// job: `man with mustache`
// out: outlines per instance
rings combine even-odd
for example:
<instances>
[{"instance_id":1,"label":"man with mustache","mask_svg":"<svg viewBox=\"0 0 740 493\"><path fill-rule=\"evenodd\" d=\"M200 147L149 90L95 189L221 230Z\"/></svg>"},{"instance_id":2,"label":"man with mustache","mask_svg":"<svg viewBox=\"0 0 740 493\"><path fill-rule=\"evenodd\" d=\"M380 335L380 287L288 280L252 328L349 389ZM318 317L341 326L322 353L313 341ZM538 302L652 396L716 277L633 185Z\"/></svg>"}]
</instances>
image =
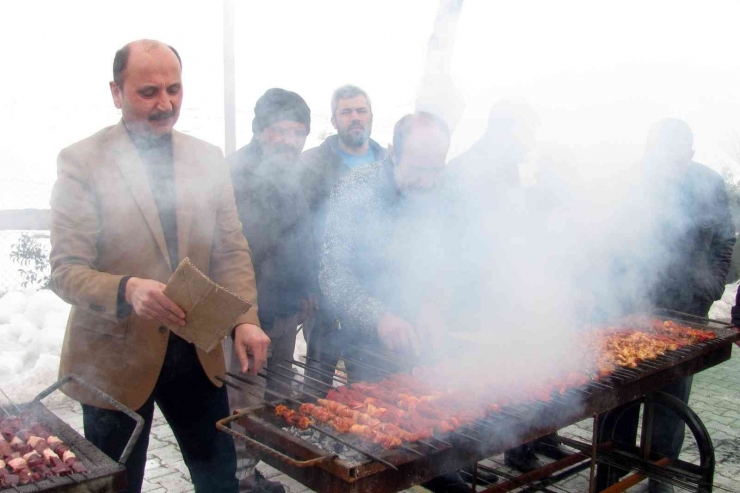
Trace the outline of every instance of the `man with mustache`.
<instances>
[{"instance_id":1,"label":"man with mustache","mask_svg":"<svg viewBox=\"0 0 740 493\"><path fill-rule=\"evenodd\" d=\"M252 125L253 135L252 141L229 157L237 206L244 234L250 242L260 304L259 316L262 327L271 339L267 367L279 370L278 365L289 366L294 352L297 328L311 313L318 290L317 279L314 273L313 245L309 208L299 181L298 162L310 129L310 110L304 100L296 93L277 88L268 90L256 103ZM238 468L237 475L240 481L240 491L261 492L284 492L283 487L278 483L266 481L254 467L258 461L246 448L243 442L237 441ZM246 394L229 390L231 408L247 407L250 403ZM268 381L268 387L285 393L284 388ZM231 365L238 371L239 360L232 354Z\"/></svg>"},{"instance_id":2,"label":"man with mustache","mask_svg":"<svg viewBox=\"0 0 740 493\"><path fill-rule=\"evenodd\" d=\"M332 116L331 121L338 134L329 137L318 147L305 151L301 157L304 186L313 217L315 242L317 251L321 250L323 244L328 200L331 192L340 179L352 169L383 160L387 154L387 150L370 138L373 120L372 104L366 92L357 86L346 85L336 89L332 96L331 104ZM326 307L324 303L319 302L316 314L304 324L304 333L307 339L308 365L318 369L322 368L318 361L331 365L336 365L338 359L332 355L335 351L328 346L332 338L326 336L339 325L335 317ZM330 383L331 378L314 371L308 371L311 377Z\"/></svg>"},{"instance_id":3,"label":"man with mustache","mask_svg":"<svg viewBox=\"0 0 740 493\"><path fill-rule=\"evenodd\" d=\"M269 340L259 326L251 251L241 232L228 171L219 148L172 129L178 119L183 96L180 55L172 48L158 41L142 40L127 44L115 54L110 88L115 106L123 111L121 122L61 151L58 160L58 177L51 196L51 288L72 306L61 356L60 377L74 373L143 417L144 429L126 462L127 492L141 492L155 402L159 407L176 437L197 492L237 492L235 449L231 438L215 429L214 422L229 415L226 388L215 378L226 371L222 347L206 353L171 332L165 324L184 326L187 314L164 294L165 284L185 256L214 281L253 303L253 307L234 322L233 339L242 372L258 372L264 361ZM82 403L85 437L113 459L119 460L135 427L133 420L90 391L74 383L62 388L67 394ZM254 364L248 362L247 351L254 355Z\"/></svg>"}]
</instances>

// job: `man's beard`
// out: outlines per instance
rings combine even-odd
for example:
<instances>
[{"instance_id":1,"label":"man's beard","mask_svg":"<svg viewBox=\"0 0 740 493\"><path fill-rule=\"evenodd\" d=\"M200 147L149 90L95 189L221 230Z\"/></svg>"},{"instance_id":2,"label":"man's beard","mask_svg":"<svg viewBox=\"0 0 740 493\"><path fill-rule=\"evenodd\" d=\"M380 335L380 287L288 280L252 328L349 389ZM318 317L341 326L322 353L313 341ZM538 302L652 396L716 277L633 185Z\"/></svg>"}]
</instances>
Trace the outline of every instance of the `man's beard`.
<instances>
[{"instance_id":1,"label":"man's beard","mask_svg":"<svg viewBox=\"0 0 740 493\"><path fill-rule=\"evenodd\" d=\"M294 166L298 161L300 154L300 150L288 145L274 145L267 149L263 148L263 158L264 162L281 169L290 168Z\"/></svg>"},{"instance_id":2,"label":"man's beard","mask_svg":"<svg viewBox=\"0 0 740 493\"><path fill-rule=\"evenodd\" d=\"M361 129L362 131L358 133L350 133L350 130L359 129L360 126L352 125L345 130L346 131L339 132L339 138L347 147L354 148L358 148L363 146L368 141L370 133L370 125Z\"/></svg>"}]
</instances>

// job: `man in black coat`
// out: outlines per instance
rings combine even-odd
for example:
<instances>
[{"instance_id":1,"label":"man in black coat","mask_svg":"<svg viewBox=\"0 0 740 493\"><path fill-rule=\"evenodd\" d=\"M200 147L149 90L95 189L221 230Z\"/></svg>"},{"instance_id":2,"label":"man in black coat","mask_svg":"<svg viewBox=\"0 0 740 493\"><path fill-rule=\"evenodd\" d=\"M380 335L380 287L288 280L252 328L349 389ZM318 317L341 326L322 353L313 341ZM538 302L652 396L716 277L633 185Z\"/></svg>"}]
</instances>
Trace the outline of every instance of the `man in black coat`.
<instances>
[{"instance_id":1,"label":"man in black coat","mask_svg":"<svg viewBox=\"0 0 740 493\"><path fill-rule=\"evenodd\" d=\"M339 180L351 170L360 166L382 161L387 155L387 151L371 138L373 117L371 100L365 91L354 85L346 85L334 90L331 103L332 117L331 122L338 133L327 138L320 146L305 151L301 156L303 185L311 211L314 230L314 248L319 252L323 246L329 196ZM304 324L304 331L307 341L308 366L326 371L327 365L335 366L337 362L336 354L341 348L335 347L331 344L332 338L328 336L333 330L337 330L339 322L323 300L316 300L318 310L313 317ZM324 374L309 369L309 376L330 383L332 379ZM314 266L318 274L318 262Z\"/></svg>"},{"instance_id":2,"label":"man in black coat","mask_svg":"<svg viewBox=\"0 0 740 493\"><path fill-rule=\"evenodd\" d=\"M257 101L252 125L253 135L251 142L228 157L238 212L245 237L250 237L260 310L259 315L261 327L271 339L267 363L267 368L275 368L279 365L290 365L284 361L293 358L297 328L309 316L312 299L318 290L317 278L312 267L314 263L311 222L308 205L299 180L298 161L310 129L310 111L304 100L296 93L275 88L269 90ZM237 473L242 491L280 492L284 490L279 484L266 481L258 474L251 480L251 470L258 461L246 451L243 443L237 443L238 463ZM245 398L245 394L229 390L231 408L244 407L250 404ZM239 362L232 357L230 366L234 371ZM275 386L268 381L268 388Z\"/></svg>"},{"instance_id":3,"label":"man in black coat","mask_svg":"<svg viewBox=\"0 0 740 493\"><path fill-rule=\"evenodd\" d=\"M647 262L641 269L645 285L648 286L648 300L653 306L706 317L713 302L721 298L730 266L735 236L724 180L718 173L692 160L694 156L692 131L686 123L677 119L664 119L653 125L649 133L644 162L644 183L635 191L643 193L643 197L634 197L644 204L645 214L650 220ZM684 423L672 412L656 405L652 443L653 451L670 458L678 458L684 439ZM637 431L639 407L635 407L622 416L614 438L621 442L634 443ZM692 378L688 377L671 383L661 390L688 404ZM650 480L649 488L650 493L665 493L674 491L671 485Z\"/></svg>"}]
</instances>

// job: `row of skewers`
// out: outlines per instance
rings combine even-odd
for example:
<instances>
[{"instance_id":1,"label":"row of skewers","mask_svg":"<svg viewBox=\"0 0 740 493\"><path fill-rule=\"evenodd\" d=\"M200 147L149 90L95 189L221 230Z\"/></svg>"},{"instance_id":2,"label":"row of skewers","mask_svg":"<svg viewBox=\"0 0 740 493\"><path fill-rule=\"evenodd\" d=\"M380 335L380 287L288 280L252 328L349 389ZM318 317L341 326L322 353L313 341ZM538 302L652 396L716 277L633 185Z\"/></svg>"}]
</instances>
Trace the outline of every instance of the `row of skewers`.
<instances>
[{"instance_id":1,"label":"row of skewers","mask_svg":"<svg viewBox=\"0 0 740 493\"><path fill-rule=\"evenodd\" d=\"M4 407L0 406L4 416L0 418L0 487L13 487L43 480L49 478L66 476L76 473L83 473L88 470L68 445L52 433L31 414L23 412L16 407L17 414L13 414Z\"/></svg>"},{"instance_id":2,"label":"row of skewers","mask_svg":"<svg viewBox=\"0 0 740 493\"><path fill-rule=\"evenodd\" d=\"M411 443L454 432L465 432L471 426L480 425L488 417L504 408L531 401L547 403L583 386L609 376L623 368L633 368L642 362L654 359L668 351L713 339L715 334L678 325L674 322L651 319L636 321L637 328L611 327L592 333L584 339L584 350L597 355L598 372L571 371L556 378L543 379L522 389L516 394L489 386L480 386L475 393L461 390L442 389L432 384L434 369L425 369L426 376L418 372L414 375L391 373L378 383L357 382L330 389L325 398L315 398L316 404L296 402L298 409L292 409L284 404L275 407L275 414L294 426L304 429L317 423L329 426L339 434L349 434L387 449L402 447L406 443Z\"/></svg>"}]
</instances>

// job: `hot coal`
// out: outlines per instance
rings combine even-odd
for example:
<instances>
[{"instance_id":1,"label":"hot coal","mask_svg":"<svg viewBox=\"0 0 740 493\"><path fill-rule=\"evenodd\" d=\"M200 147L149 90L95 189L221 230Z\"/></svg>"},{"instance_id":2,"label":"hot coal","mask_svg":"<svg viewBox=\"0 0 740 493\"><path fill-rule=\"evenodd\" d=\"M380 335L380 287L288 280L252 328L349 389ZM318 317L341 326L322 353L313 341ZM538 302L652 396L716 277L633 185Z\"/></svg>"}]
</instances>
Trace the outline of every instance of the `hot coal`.
<instances>
[{"instance_id":1,"label":"hot coal","mask_svg":"<svg viewBox=\"0 0 740 493\"><path fill-rule=\"evenodd\" d=\"M345 445L334 440L318 431L311 429L304 430L296 427L291 426L281 428L292 435L300 438L323 450L337 454L343 460L350 462L362 462L366 457L362 454L350 448Z\"/></svg>"}]
</instances>

